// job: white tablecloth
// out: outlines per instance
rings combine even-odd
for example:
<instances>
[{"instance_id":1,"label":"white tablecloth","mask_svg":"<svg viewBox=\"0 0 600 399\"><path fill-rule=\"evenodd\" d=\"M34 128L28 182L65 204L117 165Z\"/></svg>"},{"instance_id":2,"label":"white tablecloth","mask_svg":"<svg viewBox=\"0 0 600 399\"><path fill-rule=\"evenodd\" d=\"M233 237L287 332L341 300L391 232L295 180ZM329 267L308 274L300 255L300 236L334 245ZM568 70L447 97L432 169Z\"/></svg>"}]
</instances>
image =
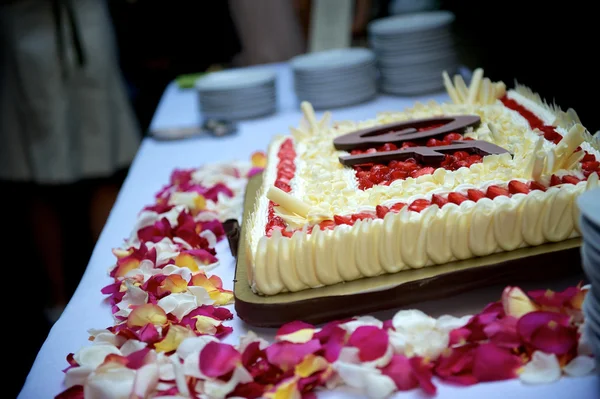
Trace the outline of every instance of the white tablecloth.
<instances>
[{"instance_id":1,"label":"white tablecloth","mask_svg":"<svg viewBox=\"0 0 600 399\"><path fill-rule=\"evenodd\" d=\"M148 137L143 141L103 231L96 245L87 268L77 289L61 317L54 325L40 350L19 396L20 399L52 398L63 390L63 369L67 367L66 356L89 344L87 330L91 328L105 328L114 324L110 308L99 290L111 282L106 269L115 262L110 249L121 244L123 238L128 236L136 220L136 215L144 206L152 203L156 192L168 181L171 171L175 168L197 167L207 163L236 159L247 160L255 150L265 149L273 135L286 133L289 127L297 125L301 117L298 104L293 93L291 73L287 66L279 64L262 67L277 69L279 110L275 115L241 123L237 135L221 138L199 137L180 141L160 142ZM542 399L570 397L578 399L596 399L600 397L600 380L596 375L580 378L564 378L554 384L531 387L515 381L482 384L467 388L438 384L438 397L442 399L453 398L500 398L538 398ZM182 90L172 83L167 88L156 111L151 128L185 126L197 123L200 119L194 90ZM499 299L503 286L484 288L447 299L413 305L434 316L448 313L456 316L475 313L486 304ZM371 102L348 108L333 110L333 118L337 120L373 118L377 112L402 109L420 101L431 99L444 102L448 97L443 93L419 98L404 98L381 96ZM217 248L221 265L213 272L221 276L227 289L233 286L234 261L224 239ZM236 344L240 336L250 329L268 338L273 336L274 330L251 328L236 318L226 324L233 327L234 331L225 341ZM522 286L526 288L549 288L560 289L578 282L579 278L560 281L543 281ZM358 398L363 396L348 390L338 390L319 394L320 398L348 397ZM421 391L397 393L398 398L422 398ZM389 318L395 312L389 311L374 315L383 318Z\"/></svg>"}]
</instances>

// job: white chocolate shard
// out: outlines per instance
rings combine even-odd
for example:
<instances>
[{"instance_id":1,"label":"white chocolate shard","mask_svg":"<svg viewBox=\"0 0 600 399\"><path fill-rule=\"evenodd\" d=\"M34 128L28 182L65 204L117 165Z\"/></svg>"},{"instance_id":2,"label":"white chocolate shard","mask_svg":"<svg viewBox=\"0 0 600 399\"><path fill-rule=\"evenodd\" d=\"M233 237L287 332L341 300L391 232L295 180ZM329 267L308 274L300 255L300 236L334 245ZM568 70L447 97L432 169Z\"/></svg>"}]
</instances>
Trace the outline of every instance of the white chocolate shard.
<instances>
[{"instance_id":1,"label":"white chocolate shard","mask_svg":"<svg viewBox=\"0 0 600 399\"><path fill-rule=\"evenodd\" d=\"M308 205L299 199L293 196L274 186L269 188L266 197L272 201L288 211L296 214L305 218L306 218L310 209L309 205Z\"/></svg>"},{"instance_id":2,"label":"white chocolate shard","mask_svg":"<svg viewBox=\"0 0 600 399\"><path fill-rule=\"evenodd\" d=\"M483 77L483 69L477 68L474 72L471 80L470 85L468 92L467 103L470 104L476 104L477 102L478 96L480 89L481 82Z\"/></svg>"},{"instance_id":3,"label":"white chocolate shard","mask_svg":"<svg viewBox=\"0 0 600 399\"><path fill-rule=\"evenodd\" d=\"M443 79L445 88L449 95L449 96L453 103L458 104L460 103L460 98L447 72L448 71L443 71Z\"/></svg>"}]
</instances>

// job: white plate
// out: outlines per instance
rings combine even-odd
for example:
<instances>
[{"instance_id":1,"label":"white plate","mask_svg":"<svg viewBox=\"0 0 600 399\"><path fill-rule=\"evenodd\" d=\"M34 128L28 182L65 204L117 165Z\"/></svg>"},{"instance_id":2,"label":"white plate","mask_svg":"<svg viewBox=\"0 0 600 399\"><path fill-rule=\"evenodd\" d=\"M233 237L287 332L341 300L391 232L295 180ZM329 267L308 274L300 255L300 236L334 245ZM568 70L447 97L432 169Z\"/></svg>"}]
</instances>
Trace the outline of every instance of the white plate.
<instances>
[{"instance_id":1,"label":"white plate","mask_svg":"<svg viewBox=\"0 0 600 399\"><path fill-rule=\"evenodd\" d=\"M411 32L416 32L434 29L449 25L454 21L455 17L453 13L446 11L434 11L430 12L425 12L394 16L387 17L376 20L372 22L368 25L368 31L374 35L393 35Z\"/></svg>"},{"instance_id":2,"label":"white plate","mask_svg":"<svg viewBox=\"0 0 600 399\"><path fill-rule=\"evenodd\" d=\"M370 61L370 62L359 65L351 65L347 67L340 68L309 71L298 70L294 71L293 75L295 78L316 79L328 79L332 77L336 77L342 75L349 75L358 73L362 73L369 70L376 68L376 64L375 60Z\"/></svg>"},{"instance_id":3,"label":"white plate","mask_svg":"<svg viewBox=\"0 0 600 399\"><path fill-rule=\"evenodd\" d=\"M385 93L397 95L404 95L411 96L432 93L438 91L442 91L444 87L443 82L432 81L429 83L421 83L417 85L413 85L407 84L398 85L382 84L381 89Z\"/></svg>"},{"instance_id":4,"label":"white plate","mask_svg":"<svg viewBox=\"0 0 600 399\"><path fill-rule=\"evenodd\" d=\"M577 201L581 214L585 216L592 223L600 228L600 188L594 188L596 189L589 190L578 196Z\"/></svg>"},{"instance_id":5,"label":"white plate","mask_svg":"<svg viewBox=\"0 0 600 399\"><path fill-rule=\"evenodd\" d=\"M300 55L295 57L289 61L293 71L311 71L327 69L345 68L351 65L362 64L370 62L374 60L375 56L372 50L364 48L350 48L346 49L336 49Z\"/></svg>"},{"instance_id":6,"label":"white plate","mask_svg":"<svg viewBox=\"0 0 600 399\"><path fill-rule=\"evenodd\" d=\"M376 97L377 93L377 89L370 91L364 91L354 96L338 97L334 99L330 100L324 100L316 99L318 100L309 101L315 109L330 109L344 107L359 104L370 100Z\"/></svg>"},{"instance_id":7,"label":"white plate","mask_svg":"<svg viewBox=\"0 0 600 399\"><path fill-rule=\"evenodd\" d=\"M198 91L209 91L232 90L253 87L263 85L270 82L274 82L276 78L275 72L271 71L256 69L233 69L214 72L200 78L196 81L195 86Z\"/></svg>"},{"instance_id":8,"label":"white plate","mask_svg":"<svg viewBox=\"0 0 600 399\"><path fill-rule=\"evenodd\" d=\"M338 99L350 97L360 97L364 93L371 93L377 90L377 84L355 88L344 90L338 90L315 92L300 91L296 91L296 95L298 98L305 99L311 101L334 101Z\"/></svg>"}]
</instances>

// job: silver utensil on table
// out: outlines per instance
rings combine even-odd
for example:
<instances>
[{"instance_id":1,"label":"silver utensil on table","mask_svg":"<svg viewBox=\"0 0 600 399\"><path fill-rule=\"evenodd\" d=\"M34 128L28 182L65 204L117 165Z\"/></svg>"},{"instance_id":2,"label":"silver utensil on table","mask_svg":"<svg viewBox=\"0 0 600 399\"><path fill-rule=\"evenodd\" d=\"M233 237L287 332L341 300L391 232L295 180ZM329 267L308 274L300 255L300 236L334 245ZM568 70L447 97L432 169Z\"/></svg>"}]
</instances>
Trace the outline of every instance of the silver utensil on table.
<instances>
[{"instance_id":1,"label":"silver utensil on table","mask_svg":"<svg viewBox=\"0 0 600 399\"><path fill-rule=\"evenodd\" d=\"M149 135L158 140L179 140L203 135L215 137L222 137L230 135L237 131L237 122L232 121L212 119L208 119L201 125L174 127L153 129L149 131Z\"/></svg>"}]
</instances>

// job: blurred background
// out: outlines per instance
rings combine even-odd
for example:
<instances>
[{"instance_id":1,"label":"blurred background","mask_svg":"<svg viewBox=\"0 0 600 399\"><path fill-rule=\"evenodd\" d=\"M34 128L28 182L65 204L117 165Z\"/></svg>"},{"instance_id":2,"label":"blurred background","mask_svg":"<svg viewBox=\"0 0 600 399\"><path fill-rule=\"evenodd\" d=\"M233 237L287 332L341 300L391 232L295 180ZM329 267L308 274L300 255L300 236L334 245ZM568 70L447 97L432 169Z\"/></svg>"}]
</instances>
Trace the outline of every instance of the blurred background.
<instances>
[{"instance_id":1,"label":"blurred background","mask_svg":"<svg viewBox=\"0 0 600 399\"><path fill-rule=\"evenodd\" d=\"M90 0L0 0L0 133L3 137L0 152L0 189L10 206L7 212L11 249L6 266L16 265L17 279L25 278L21 290L34 293L25 313L16 316L33 327L33 339L18 359L19 378L12 379L17 393L39 348L60 311L75 290L139 144L147 132L155 110L166 87L180 76L237 67L289 61L297 55L340 47L369 47L367 27L373 21L387 16L446 9L455 15L452 31L459 63L468 69L483 68L487 77L512 87L515 79L564 108L573 107L591 132L600 129L597 113L599 82L595 59L597 32L592 2L574 1L553 3L533 1L337 0L223 0L216 1ZM59 167L61 156L70 161ZM35 119L30 115L52 115Z\"/></svg>"}]
</instances>

